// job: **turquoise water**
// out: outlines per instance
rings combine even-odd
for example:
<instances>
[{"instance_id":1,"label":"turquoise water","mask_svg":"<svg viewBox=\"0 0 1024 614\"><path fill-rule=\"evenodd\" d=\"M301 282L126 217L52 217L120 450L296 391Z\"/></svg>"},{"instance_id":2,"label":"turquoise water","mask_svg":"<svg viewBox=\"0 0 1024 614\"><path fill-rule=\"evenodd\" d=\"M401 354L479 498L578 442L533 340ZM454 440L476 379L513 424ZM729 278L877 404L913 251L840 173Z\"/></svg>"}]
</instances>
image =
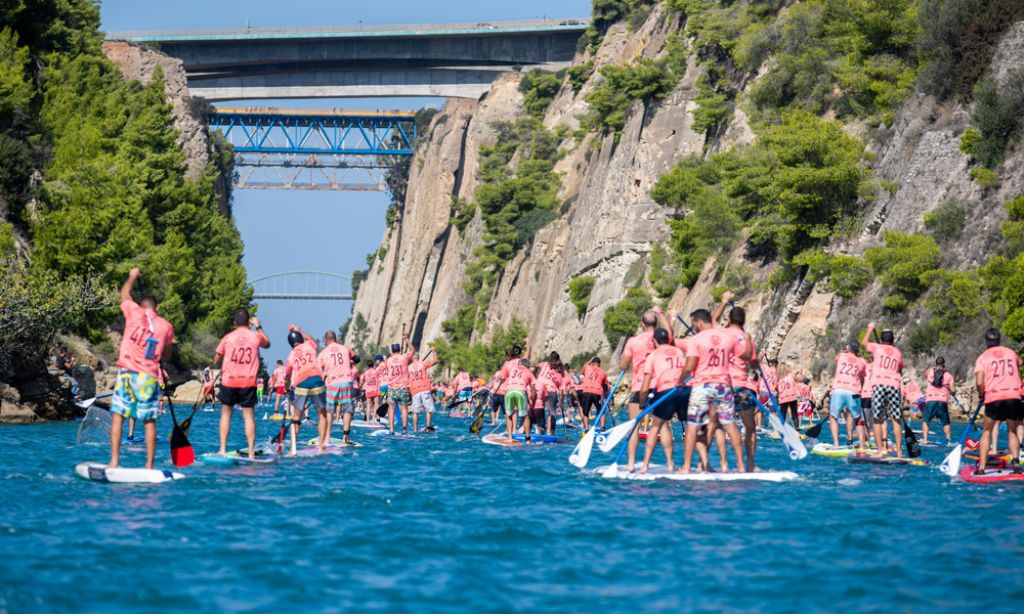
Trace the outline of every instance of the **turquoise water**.
<instances>
[{"instance_id":1,"label":"turquoise water","mask_svg":"<svg viewBox=\"0 0 1024 614\"><path fill-rule=\"evenodd\" d=\"M787 612L843 608L999 612L1019 609L1024 589L1017 572L1024 563L1024 488L994 488L952 483L934 468L851 466L842 460L811 457L793 464L779 442L763 439L760 454L763 467L797 470L802 480L786 484L644 483L605 480L567 465L568 445L509 450L483 444L467 435L465 421L440 419L443 432L402 441L360 435L365 447L337 456L287 461L272 466L226 469L189 467L188 479L152 487L90 483L72 474L76 462L106 459L106 448L75 445L76 423L0 427L3 513L0 519L0 611L160 611L329 610L445 611L488 610L612 611L749 610ZM191 431L197 453L214 449L217 414L199 413ZM925 457L938 464L946 449L925 449ZM277 423L259 421L260 437L276 431ZM124 464L141 465L142 453L131 452ZM591 467L609 462L595 449ZM243 441L240 419L234 426L233 441ZM161 434L171 424L162 417Z\"/></svg>"}]
</instances>

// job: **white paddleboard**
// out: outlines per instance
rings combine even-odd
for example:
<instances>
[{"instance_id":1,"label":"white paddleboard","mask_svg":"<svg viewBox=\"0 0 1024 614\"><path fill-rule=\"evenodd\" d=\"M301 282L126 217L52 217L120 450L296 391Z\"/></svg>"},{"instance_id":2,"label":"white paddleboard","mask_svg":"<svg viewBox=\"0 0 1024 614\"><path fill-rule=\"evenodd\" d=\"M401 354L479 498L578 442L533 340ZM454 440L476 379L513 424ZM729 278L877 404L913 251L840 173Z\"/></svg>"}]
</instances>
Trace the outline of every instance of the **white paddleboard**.
<instances>
[{"instance_id":1,"label":"white paddleboard","mask_svg":"<svg viewBox=\"0 0 1024 614\"><path fill-rule=\"evenodd\" d=\"M102 463L92 462L86 462L76 465L75 470L80 477L93 481L113 483L161 483L184 478L185 474L159 469L152 469L119 467L111 469Z\"/></svg>"},{"instance_id":2,"label":"white paddleboard","mask_svg":"<svg viewBox=\"0 0 1024 614\"><path fill-rule=\"evenodd\" d=\"M387 425L382 423L362 420L352 420L349 428L370 429L378 430L387 428ZM341 422L335 422L333 426L342 427L344 426Z\"/></svg>"},{"instance_id":3,"label":"white paddleboard","mask_svg":"<svg viewBox=\"0 0 1024 614\"><path fill-rule=\"evenodd\" d=\"M609 471L610 466L600 467L595 470L597 474L607 478L646 481L660 480L717 482L728 481L752 481L783 482L799 479L798 474L788 471L780 471L712 473L691 473L687 474L669 473L664 466L652 464L647 473L640 474L619 469L613 472Z\"/></svg>"}]
</instances>

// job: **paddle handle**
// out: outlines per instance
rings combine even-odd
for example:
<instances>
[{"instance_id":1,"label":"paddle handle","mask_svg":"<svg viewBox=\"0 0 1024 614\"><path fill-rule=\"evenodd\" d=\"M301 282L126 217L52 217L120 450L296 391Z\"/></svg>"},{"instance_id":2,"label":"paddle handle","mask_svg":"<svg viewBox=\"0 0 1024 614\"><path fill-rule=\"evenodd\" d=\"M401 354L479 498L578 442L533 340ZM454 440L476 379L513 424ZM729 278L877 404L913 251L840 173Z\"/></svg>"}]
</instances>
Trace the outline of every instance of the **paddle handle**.
<instances>
[{"instance_id":1,"label":"paddle handle","mask_svg":"<svg viewBox=\"0 0 1024 614\"><path fill-rule=\"evenodd\" d=\"M606 398L599 413L595 419L595 424L599 424L607 409L617 389L625 374L625 370L621 370L620 373L613 386Z\"/></svg>"},{"instance_id":2,"label":"paddle handle","mask_svg":"<svg viewBox=\"0 0 1024 614\"><path fill-rule=\"evenodd\" d=\"M682 318L678 315L675 315L676 320L683 324L686 329L688 334L692 336L696 334L690 325Z\"/></svg>"},{"instance_id":3,"label":"paddle handle","mask_svg":"<svg viewBox=\"0 0 1024 614\"><path fill-rule=\"evenodd\" d=\"M639 425L641 419L653 411L659 405L676 394L679 388L673 388L669 393L663 396L643 410L634 420L634 423L628 434L624 439L624 443L620 448L619 452L613 464L618 464L629 444L629 442L634 432Z\"/></svg>"},{"instance_id":4,"label":"paddle handle","mask_svg":"<svg viewBox=\"0 0 1024 614\"><path fill-rule=\"evenodd\" d=\"M965 429L960 441L961 446L965 443L968 436L973 429L974 423L980 411L984 404L984 400L980 400L969 420L968 424Z\"/></svg>"}]
</instances>

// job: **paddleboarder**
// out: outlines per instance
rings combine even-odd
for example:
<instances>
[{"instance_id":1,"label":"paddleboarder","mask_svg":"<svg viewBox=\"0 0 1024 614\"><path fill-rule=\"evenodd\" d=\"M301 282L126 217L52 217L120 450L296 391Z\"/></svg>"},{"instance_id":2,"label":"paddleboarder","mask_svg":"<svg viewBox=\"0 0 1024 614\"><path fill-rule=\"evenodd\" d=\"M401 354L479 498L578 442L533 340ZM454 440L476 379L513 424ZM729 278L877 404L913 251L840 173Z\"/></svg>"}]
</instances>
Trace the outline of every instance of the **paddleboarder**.
<instances>
[{"instance_id":1,"label":"paddleboarder","mask_svg":"<svg viewBox=\"0 0 1024 614\"><path fill-rule=\"evenodd\" d=\"M122 339L116 364L119 368L111 406L112 417L110 434L111 456L106 468L115 468L119 466L119 457L124 418L137 419L143 422L146 447L146 469L152 469L156 450L156 422L162 390L160 362L168 348L175 340L173 326L157 314L158 306L154 296L144 294L136 304L131 294L141 274L139 268L132 268L120 291L120 308L125 320Z\"/></svg>"},{"instance_id":2,"label":"paddleboarder","mask_svg":"<svg viewBox=\"0 0 1024 614\"><path fill-rule=\"evenodd\" d=\"M1021 360L1015 351L1001 345L1001 334L996 328L990 328L985 335L986 350L977 358L974 366L976 389L985 406L985 415L982 435L980 441L979 459L975 475L984 475L987 466L988 456L994 427L1000 421L1006 421L1011 464L1015 473L1020 473L1020 441L1018 437L1017 426L1024 418L1024 405L1021 400L1022 383L1020 373Z\"/></svg>"},{"instance_id":3,"label":"paddleboarder","mask_svg":"<svg viewBox=\"0 0 1024 614\"><path fill-rule=\"evenodd\" d=\"M220 455L226 454L234 405L241 406L249 458L254 458L256 433L255 406L258 400L257 389L257 375L260 364L259 350L269 348L270 342L257 317L251 317L247 309L237 309L233 316L234 330L223 337L215 350L214 367L221 369L221 385L217 396L221 404L221 414L219 423Z\"/></svg>"}]
</instances>

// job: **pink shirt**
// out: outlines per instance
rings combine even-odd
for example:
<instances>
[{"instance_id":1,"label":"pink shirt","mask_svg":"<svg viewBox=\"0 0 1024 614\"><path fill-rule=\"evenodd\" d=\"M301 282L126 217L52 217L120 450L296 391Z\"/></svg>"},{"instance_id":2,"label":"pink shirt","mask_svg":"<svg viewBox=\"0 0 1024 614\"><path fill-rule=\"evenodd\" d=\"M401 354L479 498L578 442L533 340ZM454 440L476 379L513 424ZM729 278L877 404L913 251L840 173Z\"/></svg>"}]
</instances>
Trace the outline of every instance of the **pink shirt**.
<instances>
[{"instance_id":1,"label":"pink shirt","mask_svg":"<svg viewBox=\"0 0 1024 614\"><path fill-rule=\"evenodd\" d=\"M735 336L722 329L711 328L699 333L691 339L690 346L697 361L694 373L693 385L714 384L720 384L731 387L731 379L729 373L729 364L732 358L735 344Z\"/></svg>"},{"instance_id":2,"label":"pink shirt","mask_svg":"<svg viewBox=\"0 0 1024 614\"><path fill-rule=\"evenodd\" d=\"M246 327L236 329L223 337L216 349L215 353L223 358L221 365L221 381L223 386L230 388L250 388L256 385L256 377L259 367L259 349L263 342L262 335Z\"/></svg>"},{"instance_id":3,"label":"pink shirt","mask_svg":"<svg viewBox=\"0 0 1024 614\"><path fill-rule=\"evenodd\" d=\"M866 363L863 359L849 351L842 351L835 357L836 367L832 385L833 390L844 391L859 395L862 389L866 370Z\"/></svg>"},{"instance_id":4,"label":"pink shirt","mask_svg":"<svg viewBox=\"0 0 1024 614\"><path fill-rule=\"evenodd\" d=\"M911 380L903 385L903 393L904 399L910 403L915 403L924 396L918 384L915 381Z\"/></svg>"},{"instance_id":5,"label":"pink shirt","mask_svg":"<svg viewBox=\"0 0 1024 614\"><path fill-rule=\"evenodd\" d=\"M791 372L778 381L778 403L782 404L790 402L795 402L797 399L797 393L795 381L793 374Z\"/></svg>"},{"instance_id":6,"label":"pink shirt","mask_svg":"<svg viewBox=\"0 0 1024 614\"><path fill-rule=\"evenodd\" d=\"M537 381L529 369L519 364L517 360L507 362L499 373L503 380L507 385L507 391L511 391L516 390L521 391L525 391Z\"/></svg>"},{"instance_id":7,"label":"pink shirt","mask_svg":"<svg viewBox=\"0 0 1024 614\"><path fill-rule=\"evenodd\" d=\"M332 342L325 347L318 357L319 366L323 371L326 384L331 385L338 383L353 382L353 370L352 359L355 355L354 351L346 346L336 342Z\"/></svg>"},{"instance_id":8,"label":"pink shirt","mask_svg":"<svg viewBox=\"0 0 1024 614\"><path fill-rule=\"evenodd\" d=\"M812 390L810 385L799 381L796 385L796 389L798 398L811 399L812 394Z\"/></svg>"},{"instance_id":9,"label":"pink shirt","mask_svg":"<svg viewBox=\"0 0 1024 614\"><path fill-rule=\"evenodd\" d=\"M1021 398L1021 388L1022 384L1019 369L1021 360L1014 351L1002 346L996 346L988 349L977 358L975 365L975 372L984 374L984 400L986 404L1002 400L1016 400Z\"/></svg>"},{"instance_id":10,"label":"pink shirt","mask_svg":"<svg viewBox=\"0 0 1024 614\"><path fill-rule=\"evenodd\" d=\"M863 399L872 399L872 392L871 377L873 368L869 363L865 369L865 377L860 396Z\"/></svg>"},{"instance_id":11,"label":"pink shirt","mask_svg":"<svg viewBox=\"0 0 1024 614\"><path fill-rule=\"evenodd\" d=\"M673 344L665 344L659 346L647 356L643 372L651 375L651 384L657 392L663 392L679 385L686 358L684 352Z\"/></svg>"},{"instance_id":12,"label":"pink shirt","mask_svg":"<svg viewBox=\"0 0 1024 614\"><path fill-rule=\"evenodd\" d=\"M430 391L432 386L427 371L432 366L436 363L432 361L425 361L415 360L410 363L408 370L410 381L409 389L411 394L417 394Z\"/></svg>"},{"instance_id":13,"label":"pink shirt","mask_svg":"<svg viewBox=\"0 0 1024 614\"><path fill-rule=\"evenodd\" d=\"M778 389L777 371L775 367L769 366L763 366L762 370L764 374L764 378L759 382L759 390L763 393L771 392L773 394L777 395Z\"/></svg>"},{"instance_id":14,"label":"pink shirt","mask_svg":"<svg viewBox=\"0 0 1024 614\"><path fill-rule=\"evenodd\" d=\"M378 369L374 367L369 367L362 375L361 382L363 391L370 395L376 395L379 391Z\"/></svg>"},{"instance_id":15,"label":"pink shirt","mask_svg":"<svg viewBox=\"0 0 1024 614\"><path fill-rule=\"evenodd\" d=\"M308 378L317 376L323 377L317 359L317 346L315 341L307 340L292 349L285 363L285 374L290 377L290 383L293 388Z\"/></svg>"},{"instance_id":16,"label":"pink shirt","mask_svg":"<svg viewBox=\"0 0 1024 614\"><path fill-rule=\"evenodd\" d=\"M409 389L409 377L408 366L412 359L412 353L405 353L407 354L392 355L388 357L386 362L387 368L387 376L389 385L389 389Z\"/></svg>"},{"instance_id":17,"label":"pink shirt","mask_svg":"<svg viewBox=\"0 0 1024 614\"><path fill-rule=\"evenodd\" d=\"M270 378L270 385L275 388L284 385L285 369L283 365L277 367L271 375Z\"/></svg>"},{"instance_id":18,"label":"pink shirt","mask_svg":"<svg viewBox=\"0 0 1024 614\"><path fill-rule=\"evenodd\" d=\"M594 364L588 364L583 367L583 381L582 392L600 395L604 395L604 387L609 383L605 372L598 366Z\"/></svg>"},{"instance_id":19,"label":"pink shirt","mask_svg":"<svg viewBox=\"0 0 1024 614\"><path fill-rule=\"evenodd\" d=\"M466 388L470 388L472 384L469 374L464 371L460 371L456 376L454 380L454 388L460 391Z\"/></svg>"},{"instance_id":20,"label":"pink shirt","mask_svg":"<svg viewBox=\"0 0 1024 614\"><path fill-rule=\"evenodd\" d=\"M645 331L629 339L626 343L623 352L623 356L630 356L632 365L631 391L635 392L640 390L642 386L644 373L643 369L649 354L656 348L656 344L653 338L653 331Z\"/></svg>"},{"instance_id":21,"label":"pink shirt","mask_svg":"<svg viewBox=\"0 0 1024 614\"><path fill-rule=\"evenodd\" d=\"M544 409L545 407L546 396L547 392L552 391L545 383L538 379L535 388L537 393L533 405L533 409Z\"/></svg>"},{"instance_id":22,"label":"pink shirt","mask_svg":"<svg viewBox=\"0 0 1024 614\"><path fill-rule=\"evenodd\" d=\"M746 352L746 345L745 340L749 339L752 350L752 356L756 356L756 347L752 336L744 330L730 325L726 330L734 334L736 338L736 342L733 351L733 356L730 362L729 369L729 373L733 383L733 387L737 388L746 386L746 373L749 360L744 360L739 357Z\"/></svg>"},{"instance_id":23,"label":"pink shirt","mask_svg":"<svg viewBox=\"0 0 1024 614\"><path fill-rule=\"evenodd\" d=\"M120 348L117 366L128 370L147 374L157 379L161 379L160 361L169 345L174 342L173 326L151 309L144 309L134 301L129 300L121 303L120 307L125 319L124 333ZM156 339L156 348L152 359L146 359L147 338Z\"/></svg>"},{"instance_id":24,"label":"pink shirt","mask_svg":"<svg viewBox=\"0 0 1024 614\"><path fill-rule=\"evenodd\" d=\"M900 372L904 365L903 358L900 350L891 345L868 343L865 348L872 354L872 371L871 386L888 386L899 389L902 383Z\"/></svg>"},{"instance_id":25,"label":"pink shirt","mask_svg":"<svg viewBox=\"0 0 1024 614\"><path fill-rule=\"evenodd\" d=\"M389 385L389 377L387 365L386 361L383 361L375 367L379 386L382 387Z\"/></svg>"},{"instance_id":26,"label":"pink shirt","mask_svg":"<svg viewBox=\"0 0 1024 614\"><path fill-rule=\"evenodd\" d=\"M932 385L935 373L934 368L930 368L924 373L927 384L925 391L925 397L926 401L930 402L934 401L939 402L948 402L949 396L953 386L953 377L947 370L943 375L942 382L942 386L936 387Z\"/></svg>"}]
</instances>

